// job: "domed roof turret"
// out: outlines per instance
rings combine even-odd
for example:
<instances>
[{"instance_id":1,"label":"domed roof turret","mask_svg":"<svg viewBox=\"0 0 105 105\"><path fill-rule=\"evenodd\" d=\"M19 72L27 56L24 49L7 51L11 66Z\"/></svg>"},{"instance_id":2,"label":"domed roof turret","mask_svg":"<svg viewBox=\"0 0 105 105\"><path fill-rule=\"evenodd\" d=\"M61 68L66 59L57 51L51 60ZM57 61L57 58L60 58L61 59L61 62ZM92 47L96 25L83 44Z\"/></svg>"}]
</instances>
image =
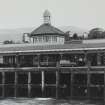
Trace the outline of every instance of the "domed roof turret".
<instances>
[{"instance_id":1,"label":"domed roof turret","mask_svg":"<svg viewBox=\"0 0 105 105\"><path fill-rule=\"evenodd\" d=\"M43 15L43 17L51 17L51 15L49 11L47 10L46 9Z\"/></svg>"},{"instance_id":2,"label":"domed roof turret","mask_svg":"<svg viewBox=\"0 0 105 105\"><path fill-rule=\"evenodd\" d=\"M88 38L91 39L103 38L103 34L102 34L105 30L101 28L95 28L91 29L89 33ZM105 37L105 36L104 35L104 37Z\"/></svg>"},{"instance_id":3,"label":"domed roof turret","mask_svg":"<svg viewBox=\"0 0 105 105\"><path fill-rule=\"evenodd\" d=\"M51 24L51 15L49 11L47 10L46 9L43 15L45 25L46 24Z\"/></svg>"},{"instance_id":4,"label":"domed roof turret","mask_svg":"<svg viewBox=\"0 0 105 105\"><path fill-rule=\"evenodd\" d=\"M64 32L55 27L51 25L50 20L50 16L51 16L49 11L47 10L46 9L43 15L44 20L44 24L41 25L37 28L31 32L30 36L44 35L56 35L54 36L58 35L63 36L66 34Z\"/></svg>"}]
</instances>

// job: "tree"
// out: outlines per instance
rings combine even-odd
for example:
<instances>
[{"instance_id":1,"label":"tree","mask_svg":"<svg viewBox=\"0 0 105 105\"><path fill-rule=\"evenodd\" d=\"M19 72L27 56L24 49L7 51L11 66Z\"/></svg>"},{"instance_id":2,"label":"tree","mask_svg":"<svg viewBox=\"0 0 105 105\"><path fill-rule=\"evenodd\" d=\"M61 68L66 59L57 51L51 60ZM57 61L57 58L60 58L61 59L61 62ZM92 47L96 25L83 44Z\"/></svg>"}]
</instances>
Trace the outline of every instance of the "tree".
<instances>
[{"instance_id":1,"label":"tree","mask_svg":"<svg viewBox=\"0 0 105 105\"><path fill-rule=\"evenodd\" d=\"M65 35L65 41L70 41L70 37L69 34L70 36L70 31L67 31Z\"/></svg>"},{"instance_id":2,"label":"tree","mask_svg":"<svg viewBox=\"0 0 105 105\"><path fill-rule=\"evenodd\" d=\"M5 44L14 44L15 42L11 40L6 40L2 43Z\"/></svg>"},{"instance_id":3,"label":"tree","mask_svg":"<svg viewBox=\"0 0 105 105\"><path fill-rule=\"evenodd\" d=\"M77 33L74 33L72 37L74 40L78 40L79 38Z\"/></svg>"}]
</instances>

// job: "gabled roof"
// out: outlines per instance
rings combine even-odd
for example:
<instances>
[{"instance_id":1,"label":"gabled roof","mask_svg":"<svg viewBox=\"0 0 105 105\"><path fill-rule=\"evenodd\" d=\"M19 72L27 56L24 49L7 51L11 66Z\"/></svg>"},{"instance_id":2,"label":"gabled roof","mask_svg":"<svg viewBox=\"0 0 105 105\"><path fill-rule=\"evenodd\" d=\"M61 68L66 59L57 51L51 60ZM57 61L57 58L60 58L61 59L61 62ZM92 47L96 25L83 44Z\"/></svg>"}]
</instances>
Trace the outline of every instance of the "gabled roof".
<instances>
[{"instance_id":1,"label":"gabled roof","mask_svg":"<svg viewBox=\"0 0 105 105\"><path fill-rule=\"evenodd\" d=\"M39 35L52 35L50 34L55 35L62 35L66 34L62 31L56 28L50 24L43 24L31 32L30 36Z\"/></svg>"}]
</instances>

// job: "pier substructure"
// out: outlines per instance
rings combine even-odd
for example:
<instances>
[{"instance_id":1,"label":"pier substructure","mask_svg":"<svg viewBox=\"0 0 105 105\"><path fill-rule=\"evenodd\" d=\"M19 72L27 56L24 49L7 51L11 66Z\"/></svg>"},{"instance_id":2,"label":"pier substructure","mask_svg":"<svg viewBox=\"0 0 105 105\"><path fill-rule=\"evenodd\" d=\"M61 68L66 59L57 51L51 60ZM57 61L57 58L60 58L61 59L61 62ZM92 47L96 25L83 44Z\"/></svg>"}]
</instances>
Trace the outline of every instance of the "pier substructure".
<instances>
[{"instance_id":1,"label":"pier substructure","mask_svg":"<svg viewBox=\"0 0 105 105\"><path fill-rule=\"evenodd\" d=\"M70 98L79 99L77 98L86 99L100 99L104 100L105 98L105 94L104 96L105 90L105 69L101 67L93 67L87 68L89 67L83 67L67 68L63 67L63 68L47 70L41 69L43 70L33 70L27 69L29 70L24 69L23 71L17 70L18 71L13 70L9 71L8 70L2 71L0 73L0 96L1 98L10 97L50 97L59 99L72 99Z\"/></svg>"}]
</instances>

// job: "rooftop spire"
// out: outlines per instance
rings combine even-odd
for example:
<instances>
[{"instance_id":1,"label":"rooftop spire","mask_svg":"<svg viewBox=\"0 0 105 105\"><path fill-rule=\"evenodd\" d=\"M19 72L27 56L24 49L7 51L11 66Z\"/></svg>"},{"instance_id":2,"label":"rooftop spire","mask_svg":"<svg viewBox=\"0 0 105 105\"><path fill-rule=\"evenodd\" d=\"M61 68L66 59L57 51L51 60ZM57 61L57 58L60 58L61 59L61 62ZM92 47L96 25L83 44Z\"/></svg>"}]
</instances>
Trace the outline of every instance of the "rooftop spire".
<instances>
[{"instance_id":1,"label":"rooftop spire","mask_svg":"<svg viewBox=\"0 0 105 105\"><path fill-rule=\"evenodd\" d=\"M45 25L46 24L51 24L51 15L49 11L47 10L46 9L43 15Z\"/></svg>"}]
</instances>

